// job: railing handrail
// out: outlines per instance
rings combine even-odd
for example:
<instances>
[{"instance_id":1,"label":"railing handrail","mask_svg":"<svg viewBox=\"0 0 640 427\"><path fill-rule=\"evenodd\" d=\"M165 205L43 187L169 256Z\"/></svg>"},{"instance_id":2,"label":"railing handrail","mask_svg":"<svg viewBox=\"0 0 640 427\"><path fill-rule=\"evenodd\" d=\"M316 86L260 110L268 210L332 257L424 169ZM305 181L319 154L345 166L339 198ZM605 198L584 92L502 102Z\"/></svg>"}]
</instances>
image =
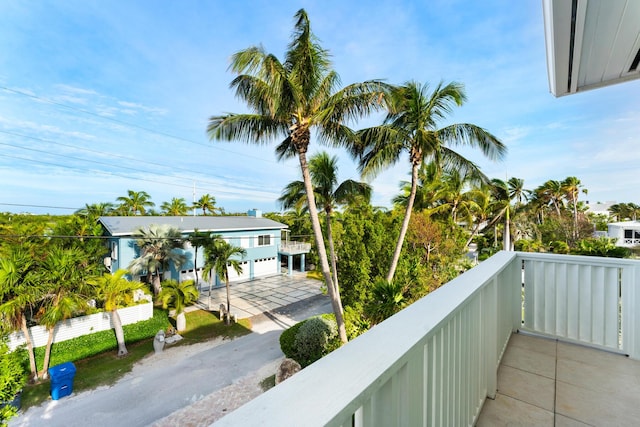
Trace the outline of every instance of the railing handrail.
<instances>
[{"instance_id":1,"label":"railing handrail","mask_svg":"<svg viewBox=\"0 0 640 427\"><path fill-rule=\"evenodd\" d=\"M302 426L312 425L335 426L357 426L470 425L474 423L487 396L494 396L497 386L497 368L511 333L522 327L544 332L549 325L545 319L545 304L560 304L564 301L571 301L569 290L584 293L595 301L602 291L614 295L609 288L611 280L620 287L626 310L620 317L627 352L640 358L640 337L635 324L640 325L640 262L631 260L502 251L413 304L327 356L218 421L215 426L257 425ZM570 337L571 328L563 314L557 317L556 306L551 307L552 327ZM606 301L608 308L584 306L608 322L616 316L599 313L618 306L616 302ZM523 307L522 291L529 300ZM542 298L539 306L535 298Z\"/></svg>"}]
</instances>

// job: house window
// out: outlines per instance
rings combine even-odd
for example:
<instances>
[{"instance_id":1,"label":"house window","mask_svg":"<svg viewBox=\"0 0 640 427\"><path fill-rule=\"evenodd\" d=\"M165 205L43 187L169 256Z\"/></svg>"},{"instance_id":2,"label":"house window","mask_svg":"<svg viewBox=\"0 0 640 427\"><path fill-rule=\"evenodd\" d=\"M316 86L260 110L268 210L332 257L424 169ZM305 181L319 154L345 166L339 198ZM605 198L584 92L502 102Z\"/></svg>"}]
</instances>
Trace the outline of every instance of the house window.
<instances>
[{"instance_id":1,"label":"house window","mask_svg":"<svg viewBox=\"0 0 640 427\"><path fill-rule=\"evenodd\" d=\"M625 229L624 231L624 235L625 239L640 239L640 231L638 230L633 230Z\"/></svg>"},{"instance_id":2,"label":"house window","mask_svg":"<svg viewBox=\"0 0 640 427\"><path fill-rule=\"evenodd\" d=\"M271 235L262 235L258 236L258 246L267 246L271 245Z\"/></svg>"}]
</instances>

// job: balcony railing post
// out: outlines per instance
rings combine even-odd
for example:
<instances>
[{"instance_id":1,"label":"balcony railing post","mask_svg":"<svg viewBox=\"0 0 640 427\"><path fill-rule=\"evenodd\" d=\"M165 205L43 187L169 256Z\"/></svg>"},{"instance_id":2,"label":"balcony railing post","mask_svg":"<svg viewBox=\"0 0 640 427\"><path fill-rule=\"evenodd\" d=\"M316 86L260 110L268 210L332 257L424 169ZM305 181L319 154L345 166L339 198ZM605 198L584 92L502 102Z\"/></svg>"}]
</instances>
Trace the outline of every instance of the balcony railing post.
<instances>
[{"instance_id":1,"label":"balcony railing post","mask_svg":"<svg viewBox=\"0 0 640 427\"><path fill-rule=\"evenodd\" d=\"M483 331L484 337L485 361L484 366L486 378L487 398L495 399L497 388L497 335L498 331L497 306L497 286L496 277L483 290L482 306L484 326Z\"/></svg>"},{"instance_id":2,"label":"balcony railing post","mask_svg":"<svg viewBox=\"0 0 640 427\"><path fill-rule=\"evenodd\" d=\"M622 274L622 332L623 348L630 358L640 360L640 266L629 267L624 268Z\"/></svg>"}]
</instances>

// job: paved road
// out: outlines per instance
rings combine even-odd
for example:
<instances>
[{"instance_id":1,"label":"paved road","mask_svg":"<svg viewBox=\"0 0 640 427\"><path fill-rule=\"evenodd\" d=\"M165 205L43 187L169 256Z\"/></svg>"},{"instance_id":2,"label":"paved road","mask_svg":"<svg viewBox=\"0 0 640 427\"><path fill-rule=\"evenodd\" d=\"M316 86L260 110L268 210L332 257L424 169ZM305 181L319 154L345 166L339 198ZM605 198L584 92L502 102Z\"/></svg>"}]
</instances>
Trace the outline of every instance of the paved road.
<instances>
[{"instance_id":1,"label":"paved road","mask_svg":"<svg viewBox=\"0 0 640 427\"><path fill-rule=\"evenodd\" d=\"M254 333L229 341L221 341L171 348L158 355L149 356L135 366L133 370L114 385L72 395L56 401L49 400L39 407L31 408L25 413L11 421L10 426L62 426L66 427L83 426L147 426L173 412L197 401L211 393L231 384L236 380L282 357L279 345L279 337L283 329L312 315L331 311L331 306L327 297L319 296L253 318Z\"/></svg>"}]
</instances>

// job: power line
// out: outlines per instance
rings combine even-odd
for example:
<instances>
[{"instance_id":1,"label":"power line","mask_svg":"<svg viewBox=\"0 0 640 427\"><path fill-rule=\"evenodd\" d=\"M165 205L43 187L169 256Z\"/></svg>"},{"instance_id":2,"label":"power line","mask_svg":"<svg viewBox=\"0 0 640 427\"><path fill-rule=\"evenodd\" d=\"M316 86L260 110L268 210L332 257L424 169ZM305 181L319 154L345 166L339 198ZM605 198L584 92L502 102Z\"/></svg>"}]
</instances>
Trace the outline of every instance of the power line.
<instances>
[{"instance_id":1,"label":"power line","mask_svg":"<svg viewBox=\"0 0 640 427\"><path fill-rule=\"evenodd\" d=\"M0 85L0 88L8 92L16 94L47 103L85 114L132 128L173 139L204 147L214 147L213 145L203 144L189 139L164 132L149 128L133 123L102 115L80 108L65 104L46 98L15 89L13 89ZM215 146L218 150L275 164L280 164L280 163L272 160L266 159L262 157L254 156Z\"/></svg>"},{"instance_id":2,"label":"power line","mask_svg":"<svg viewBox=\"0 0 640 427\"><path fill-rule=\"evenodd\" d=\"M104 152L83 147L76 146L38 137L31 136L4 130L0 130L0 133L2 133L13 136L66 147L91 153L133 161L137 163L144 163L155 166L159 166L164 168L171 169L180 170L188 172L193 172L192 170L176 166L158 163L113 153ZM89 161L93 163L100 163L108 166L125 168L123 166L91 160L78 158L74 157L46 151L40 151L48 154L71 158L77 160ZM20 149L35 151L39 151L35 149L0 142L0 144L9 146ZM257 183L234 178L234 182L242 182L253 186ZM229 179L226 177L210 173L208 175L222 179ZM219 183L209 182L210 184L219 185ZM203 180L197 179L202 182L208 182ZM137 171L140 169L132 169Z\"/></svg>"},{"instance_id":3,"label":"power line","mask_svg":"<svg viewBox=\"0 0 640 427\"><path fill-rule=\"evenodd\" d=\"M5 203L0 203L0 205L9 206L31 207L44 208L56 209L77 210L82 208L61 207L57 206L39 205L25 204Z\"/></svg>"}]
</instances>

